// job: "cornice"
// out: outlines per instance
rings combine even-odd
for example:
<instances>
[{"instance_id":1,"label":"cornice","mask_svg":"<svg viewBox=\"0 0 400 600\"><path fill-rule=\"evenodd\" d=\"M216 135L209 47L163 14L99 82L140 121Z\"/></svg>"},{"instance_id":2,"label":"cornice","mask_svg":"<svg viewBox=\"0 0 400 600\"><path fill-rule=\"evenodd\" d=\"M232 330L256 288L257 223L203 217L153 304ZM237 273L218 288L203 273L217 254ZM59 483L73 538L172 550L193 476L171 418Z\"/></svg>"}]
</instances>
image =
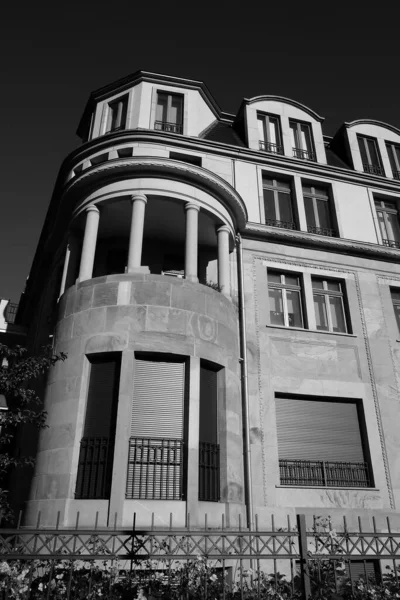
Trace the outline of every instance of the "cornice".
<instances>
[{"instance_id":1,"label":"cornice","mask_svg":"<svg viewBox=\"0 0 400 600\"><path fill-rule=\"evenodd\" d=\"M398 263L400 260L400 250L388 248L384 246L340 238L329 237L299 231L276 228L261 224L255 223L248 223L242 234L243 239L259 239L276 243L298 246L339 253L347 253L370 259L374 258L378 260Z\"/></svg>"},{"instance_id":2,"label":"cornice","mask_svg":"<svg viewBox=\"0 0 400 600\"><path fill-rule=\"evenodd\" d=\"M121 179L149 177L156 177L172 179L186 183L207 191L226 207L234 219L235 225L239 230L243 229L247 221L247 209L241 197L229 183L217 175L201 167L167 158L150 156L115 159L90 167L68 182L64 189L63 200L67 202L72 198L72 202L77 197L116 178Z\"/></svg>"},{"instance_id":3,"label":"cornice","mask_svg":"<svg viewBox=\"0 0 400 600\"><path fill-rule=\"evenodd\" d=\"M400 136L400 129L399 129L392 125L378 120L372 119L367 119L361 119L355 120L351 122L345 122L344 124L346 128L351 128L354 126L365 124L378 126L389 130L395 133Z\"/></svg>"},{"instance_id":4,"label":"cornice","mask_svg":"<svg viewBox=\"0 0 400 600\"><path fill-rule=\"evenodd\" d=\"M265 101L274 101L282 103L291 105L305 112L310 116L316 120L322 123L324 120L324 118L308 107L295 100L277 95L261 95L254 97L250 98L246 98L242 101L248 105L258 102Z\"/></svg>"},{"instance_id":5,"label":"cornice","mask_svg":"<svg viewBox=\"0 0 400 600\"><path fill-rule=\"evenodd\" d=\"M252 149L182 135L142 129L132 130L105 135L86 143L71 153L64 161L62 169L72 170L77 163L94 153L113 149L116 145L142 141L149 143L174 146L202 152L212 153L229 158L251 162L261 167L287 169L299 174L309 176L326 177L340 181L349 182L366 187L377 187L391 191L400 192L400 182L384 177L329 165L278 155L274 155Z\"/></svg>"}]
</instances>

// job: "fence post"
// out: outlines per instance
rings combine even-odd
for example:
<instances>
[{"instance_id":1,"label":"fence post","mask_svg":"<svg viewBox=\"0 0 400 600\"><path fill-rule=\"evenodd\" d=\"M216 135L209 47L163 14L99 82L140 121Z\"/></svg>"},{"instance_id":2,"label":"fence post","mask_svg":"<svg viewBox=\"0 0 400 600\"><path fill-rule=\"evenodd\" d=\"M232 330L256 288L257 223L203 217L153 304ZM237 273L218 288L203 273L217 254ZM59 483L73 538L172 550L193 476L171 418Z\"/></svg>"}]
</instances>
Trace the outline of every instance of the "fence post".
<instances>
[{"instance_id":1,"label":"fence post","mask_svg":"<svg viewBox=\"0 0 400 600\"><path fill-rule=\"evenodd\" d=\"M309 570L307 556L308 556L307 541L306 523L306 519L304 514L297 514L297 522L299 538L300 569L300 576L305 600L308 600L311 596L311 590Z\"/></svg>"}]
</instances>

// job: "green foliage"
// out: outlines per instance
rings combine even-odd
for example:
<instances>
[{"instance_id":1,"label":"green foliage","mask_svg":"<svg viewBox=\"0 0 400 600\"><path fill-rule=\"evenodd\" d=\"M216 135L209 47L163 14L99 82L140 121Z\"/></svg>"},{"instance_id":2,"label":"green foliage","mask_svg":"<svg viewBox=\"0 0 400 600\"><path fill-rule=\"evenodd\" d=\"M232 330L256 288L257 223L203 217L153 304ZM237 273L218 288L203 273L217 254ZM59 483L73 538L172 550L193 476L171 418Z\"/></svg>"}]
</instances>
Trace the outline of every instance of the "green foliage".
<instances>
[{"instance_id":1,"label":"green foliage","mask_svg":"<svg viewBox=\"0 0 400 600\"><path fill-rule=\"evenodd\" d=\"M42 401L35 388L35 382L39 383L47 371L59 361L63 361L67 358L63 352L58 355L53 354L52 346L44 347L40 356L28 356L26 348L19 346L9 347L0 343L0 394L5 396L8 409L0 411L0 513L4 519L10 518L12 514L8 503L5 485L6 476L10 469L34 464L34 458L30 456L17 456L13 454L11 443L15 436L17 429L26 423L40 429L46 428L46 412L42 408Z\"/></svg>"}]
</instances>

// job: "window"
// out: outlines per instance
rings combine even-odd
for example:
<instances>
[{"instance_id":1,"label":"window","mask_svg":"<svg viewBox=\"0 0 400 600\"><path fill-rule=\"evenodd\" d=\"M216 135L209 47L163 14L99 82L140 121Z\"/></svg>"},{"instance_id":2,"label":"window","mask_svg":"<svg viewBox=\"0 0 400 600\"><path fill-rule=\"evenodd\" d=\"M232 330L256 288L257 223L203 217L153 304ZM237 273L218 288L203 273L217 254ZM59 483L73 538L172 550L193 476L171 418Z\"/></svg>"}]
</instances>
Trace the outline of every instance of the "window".
<instances>
[{"instance_id":1,"label":"window","mask_svg":"<svg viewBox=\"0 0 400 600\"><path fill-rule=\"evenodd\" d=\"M109 499L110 495L113 461L119 384L120 370L120 355L110 354L99 354L90 358L91 363L89 385L83 435L81 442L80 449L75 497L83 499Z\"/></svg>"},{"instance_id":2,"label":"window","mask_svg":"<svg viewBox=\"0 0 400 600\"><path fill-rule=\"evenodd\" d=\"M199 500L204 501L218 501L220 498L220 450L218 442L218 433L217 429L218 421L218 372L214 366L202 360L200 366L200 404L199 427Z\"/></svg>"},{"instance_id":3,"label":"window","mask_svg":"<svg viewBox=\"0 0 400 600\"><path fill-rule=\"evenodd\" d=\"M329 194L327 190L323 188L310 185L303 185L303 192L308 232L328 236L335 236L335 231L332 225Z\"/></svg>"},{"instance_id":4,"label":"window","mask_svg":"<svg viewBox=\"0 0 400 600\"><path fill-rule=\"evenodd\" d=\"M386 147L391 166L392 172L394 178L400 180L400 146L392 143L387 142Z\"/></svg>"},{"instance_id":5,"label":"window","mask_svg":"<svg viewBox=\"0 0 400 600\"><path fill-rule=\"evenodd\" d=\"M183 134L183 97L179 95L161 92L157 92L156 118L155 123L155 129L169 132Z\"/></svg>"},{"instance_id":6,"label":"window","mask_svg":"<svg viewBox=\"0 0 400 600\"><path fill-rule=\"evenodd\" d=\"M399 334L400 332L400 289L392 288L390 290L393 306L394 311L397 323Z\"/></svg>"},{"instance_id":7,"label":"window","mask_svg":"<svg viewBox=\"0 0 400 600\"><path fill-rule=\"evenodd\" d=\"M186 391L185 376L186 367L183 359L161 355L137 354L135 360L134 389L131 418L131 436L129 442L128 469L126 488L126 499L181 500L184 495L183 485L184 463L184 416Z\"/></svg>"},{"instance_id":8,"label":"window","mask_svg":"<svg viewBox=\"0 0 400 600\"><path fill-rule=\"evenodd\" d=\"M382 164L376 139L363 136L357 136L364 172L379 175L384 175Z\"/></svg>"},{"instance_id":9,"label":"window","mask_svg":"<svg viewBox=\"0 0 400 600\"><path fill-rule=\"evenodd\" d=\"M126 125L127 111L128 100L128 96L125 96L110 103L109 107L107 123L107 132L117 131L118 130L125 129Z\"/></svg>"},{"instance_id":10,"label":"window","mask_svg":"<svg viewBox=\"0 0 400 600\"><path fill-rule=\"evenodd\" d=\"M347 329L344 305L344 301L343 284L338 281L322 279L313 277L312 282L313 293L315 313L317 330L325 331L347 333Z\"/></svg>"},{"instance_id":11,"label":"window","mask_svg":"<svg viewBox=\"0 0 400 600\"><path fill-rule=\"evenodd\" d=\"M193 155L189 155L176 152L170 152L169 155L170 158L198 166L202 167L202 158L198 156Z\"/></svg>"},{"instance_id":12,"label":"window","mask_svg":"<svg viewBox=\"0 0 400 600\"><path fill-rule=\"evenodd\" d=\"M311 128L310 124L309 124L291 120L289 121L293 153L293 157L315 161L316 157L313 144Z\"/></svg>"},{"instance_id":13,"label":"window","mask_svg":"<svg viewBox=\"0 0 400 600\"><path fill-rule=\"evenodd\" d=\"M258 114L257 116L259 136L259 142L260 150L265 150L265 151L279 154L283 154L282 136L281 133L279 117L266 114Z\"/></svg>"},{"instance_id":14,"label":"window","mask_svg":"<svg viewBox=\"0 0 400 600\"><path fill-rule=\"evenodd\" d=\"M297 327L304 328L304 323L302 310L300 278L297 274L284 273L268 270L269 309L270 311L270 324L287 327Z\"/></svg>"},{"instance_id":15,"label":"window","mask_svg":"<svg viewBox=\"0 0 400 600\"><path fill-rule=\"evenodd\" d=\"M372 485L368 465L365 459L360 427L359 408L357 401L324 400L276 394L276 409L280 481L281 485L343 487L368 487Z\"/></svg>"},{"instance_id":16,"label":"window","mask_svg":"<svg viewBox=\"0 0 400 600\"><path fill-rule=\"evenodd\" d=\"M263 177L263 188L265 215L265 223L270 226L279 227L287 229L296 229L296 225L294 219L292 206L291 187L288 181L274 179Z\"/></svg>"},{"instance_id":17,"label":"window","mask_svg":"<svg viewBox=\"0 0 400 600\"><path fill-rule=\"evenodd\" d=\"M375 199L375 206L382 238L382 243L386 246L394 248L400 248L400 231L397 206L394 202L389 202L385 200Z\"/></svg>"}]
</instances>

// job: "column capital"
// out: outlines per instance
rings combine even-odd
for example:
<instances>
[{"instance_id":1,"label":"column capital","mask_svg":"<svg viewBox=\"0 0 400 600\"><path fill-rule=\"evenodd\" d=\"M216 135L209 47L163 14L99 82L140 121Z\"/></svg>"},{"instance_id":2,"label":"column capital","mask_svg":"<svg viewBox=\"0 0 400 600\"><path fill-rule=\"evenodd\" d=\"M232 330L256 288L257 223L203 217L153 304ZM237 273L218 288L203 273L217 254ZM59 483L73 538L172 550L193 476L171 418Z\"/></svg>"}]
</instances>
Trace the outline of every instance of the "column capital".
<instances>
[{"instance_id":1,"label":"column capital","mask_svg":"<svg viewBox=\"0 0 400 600\"><path fill-rule=\"evenodd\" d=\"M221 225L223 226L218 226L216 227L216 231L217 233L222 232L227 232L228 234L231 233L231 229L226 225Z\"/></svg>"},{"instance_id":2,"label":"column capital","mask_svg":"<svg viewBox=\"0 0 400 600\"><path fill-rule=\"evenodd\" d=\"M86 206L85 212L87 212L87 213L92 211L97 213L99 214L100 212L96 205L92 204L90 204L87 208Z\"/></svg>"},{"instance_id":3,"label":"column capital","mask_svg":"<svg viewBox=\"0 0 400 600\"><path fill-rule=\"evenodd\" d=\"M130 197L132 203L133 203L137 201L141 201L145 203L147 203L147 196L143 194L135 194Z\"/></svg>"},{"instance_id":4,"label":"column capital","mask_svg":"<svg viewBox=\"0 0 400 600\"><path fill-rule=\"evenodd\" d=\"M200 211L200 206L199 206L196 204L189 202L185 204L185 211L190 210L195 210Z\"/></svg>"}]
</instances>

